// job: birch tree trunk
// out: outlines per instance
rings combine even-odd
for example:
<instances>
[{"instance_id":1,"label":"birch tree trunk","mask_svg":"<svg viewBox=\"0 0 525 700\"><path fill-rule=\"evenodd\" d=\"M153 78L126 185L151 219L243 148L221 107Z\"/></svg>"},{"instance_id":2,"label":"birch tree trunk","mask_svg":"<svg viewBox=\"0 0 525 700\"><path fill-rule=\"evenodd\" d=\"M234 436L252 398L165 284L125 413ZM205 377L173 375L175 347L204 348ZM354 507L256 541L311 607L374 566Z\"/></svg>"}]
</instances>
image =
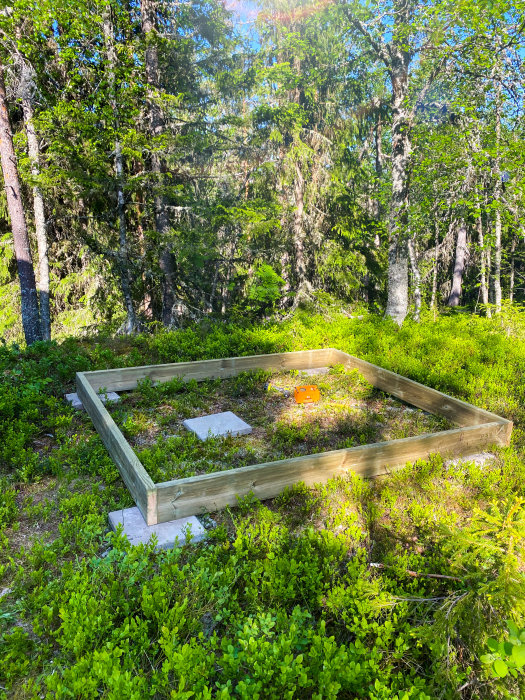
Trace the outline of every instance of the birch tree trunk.
<instances>
[{"instance_id":1,"label":"birch tree trunk","mask_svg":"<svg viewBox=\"0 0 525 700\"><path fill-rule=\"evenodd\" d=\"M494 304L494 289L493 284L491 285L491 274L492 264L492 253L490 247L486 251L486 256L488 276L488 294L489 304ZM491 314L486 314L490 317L491 317Z\"/></svg>"},{"instance_id":2,"label":"birch tree trunk","mask_svg":"<svg viewBox=\"0 0 525 700\"><path fill-rule=\"evenodd\" d=\"M492 315L490 307L488 306L489 302L489 296L488 275L489 271L487 263L488 255L485 247L482 216L480 211L477 218L478 238L478 243L481 252L480 265L480 287L482 302L485 307L487 316L489 319Z\"/></svg>"},{"instance_id":3,"label":"birch tree trunk","mask_svg":"<svg viewBox=\"0 0 525 700\"><path fill-rule=\"evenodd\" d=\"M496 105L495 146L496 150L495 167L495 184L494 188L495 214L495 222L494 231L495 235L494 254L494 273L493 277L495 312L500 314L502 306L501 273L502 250L501 246L502 236L501 206L502 192L501 169L501 156L500 152L501 144L501 86L499 80L497 80L496 87Z\"/></svg>"},{"instance_id":4,"label":"birch tree trunk","mask_svg":"<svg viewBox=\"0 0 525 700\"><path fill-rule=\"evenodd\" d=\"M304 206L305 184L301 161L301 150L295 141L294 145L297 152L294 155L294 176L293 183L295 210L294 211L292 232L295 261L296 283L297 292L293 307L295 307L305 295L310 285L307 280L306 275L307 269L304 244L305 242L305 225ZM302 104L304 97L298 84L292 92L292 101L298 105ZM293 67L297 76L301 75L302 66L300 57L296 56L293 59Z\"/></svg>"},{"instance_id":5,"label":"birch tree trunk","mask_svg":"<svg viewBox=\"0 0 525 700\"><path fill-rule=\"evenodd\" d=\"M511 258L510 269L509 292L509 300L512 304L514 300L515 273L515 255L517 244L517 237L514 235L511 247Z\"/></svg>"},{"instance_id":6,"label":"birch tree trunk","mask_svg":"<svg viewBox=\"0 0 525 700\"><path fill-rule=\"evenodd\" d=\"M383 171L383 163L384 157L382 147L382 118L380 112L377 117L375 128L375 165L376 175L381 178Z\"/></svg>"},{"instance_id":7,"label":"birch tree trunk","mask_svg":"<svg viewBox=\"0 0 525 700\"><path fill-rule=\"evenodd\" d=\"M8 107L5 87L3 66L0 62L0 158L7 200L7 207L12 229L16 261L21 293L21 306L22 324L27 345L42 339L37 291L27 226L23 205L21 191L13 142L13 136L8 111Z\"/></svg>"},{"instance_id":8,"label":"birch tree trunk","mask_svg":"<svg viewBox=\"0 0 525 700\"><path fill-rule=\"evenodd\" d=\"M408 239L408 250L412 274L414 282L414 303L415 307L414 316L414 320L419 322L420 318L421 304L421 277L417 263L413 239Z\"/></svg>"},{"instance_id":9,"label":"birch tree trunk","mask_svg":"<svg viewBox=\"0 0 525 700\"><path fill-rule=\"evenodd\" d=\"M294 244L297 290L298 295L304 292L306 284L306 268L304 248L304 241L305 237L304 230L304 178L301 169L301 164L297 160L294 165L294 190L295 208L293 222L293 242Z\"/></svg>"},{"instance_id":10,"label":"birch tree trunk","mask_svg":"<svg viewBox=\"0 0 525 700\"><path fill-rule=\"evenodd\" d=\"M42 340L51 340L50 303L47 224L46 220L43 195L38 185L33 185L32 189L38 261L37 268L37 288L39 300L39 308ZM25 130L27 138L28 150L32 176L36 179L40 173L40 149L34 123L34 98L36 89L31 68L23 61L21 75L21 97Z\"/></svg>"},{"instance_id":11,"label":"birch tree trunk","mask_svg":"<svg viewBox=\"0 0 525 700\"><path fill-rule=\"evenodd\" d=\"M119 272L120 282L126 313L126 322L124 328L126 335L137 331L137 322L131 290L131 280L128 249L126 217L126 209L124 191L124 166L121 143L118 136L119 130L119 123L116 80L117 58L114 39L114 28L111 13L111 8L108 4L104 12L103 21L104 40L107 58L107 72L109 95L109 102L113 112L115 134L114 159L117 201L117 213L119 233Z\"/></svg>"},{"instance_id":12,"label":"birch tree trunk","mask_svg":"<svg viewBox=\"0 0 525 700\"><path fill-rule=\"evenodd\" d=\"M163 184L163 174L165 170L165 166L159 153L153 151L151 155L152 170L156 177L156 192L154 198L155 226L161 240L161 253L159 259L159 264L162 274L162 323L169 328L174 323L175 305L175 278L176 272L173 257L168 239L170 230L169 219L166 199L163 193L159 191ZM158 49L156 41L156 22L157 0L141 0L141 11L142 31L146 41L145 60L146 79L149 87L148 96L148 103L151 135L155 138L161 135L165 130L165 121L161 110L155 99L155 91L159 86L159 68Z\"/></svg>"},{"instance_id":13,"label":"birch tree trunk","mask_svg":"<svg viewBox=\"0 0 525 700\"><path fill-rule=\"evenodd\" d=\"M465 220L461 219L458 224L455 263L452 282L452 286L448 301L448 306L454 307L459 306L462 289L462 283L464 274L467 255L467 228Z\"/></svg>"},{"instance_id":14,"label":"birch tree trunk","mask_svg":"<svg viewBox=\"0 0 525 700\"><path fill-rule=\"evenodd\" d=\"M436 218L434 222L435 230L434 253L433 267L432 280L432 287L430 307L435 311L437 308L437 294L438 272L439 248L439 225Z\"/></svg>"},{"instance_id":15,"label":"birch tree trunk","mask_svg":"<svg viewBox=\"0 0 525 700\"><path fill-rule=\"evenodd\" d=\"M409 185L408 169L411 146L410 139L410 115L407 104L409 80L408 68L410 60L409 53L394 45L391 49L392 113L392 200L389 224L388 273L388 296L386 314L401 326L408 311L408 207Z\"/></svg>"},{"instance_id":16,"label":"birch tree trunk","mask_svg":"<svg viewBox=\"0 0 525 700\"><path fill-rule=\"evenodd\" d=\"M489 302L488 288L487 279L487 267L486 263L487 255L485 249L483 225L481 210L479 210L479 201L478 204L477 226L478 236L478 245L480 249L480 287L482 302L486 306ZM487 316L490 316L490 309L487 308Z\"/></svg>"}]
</instances>

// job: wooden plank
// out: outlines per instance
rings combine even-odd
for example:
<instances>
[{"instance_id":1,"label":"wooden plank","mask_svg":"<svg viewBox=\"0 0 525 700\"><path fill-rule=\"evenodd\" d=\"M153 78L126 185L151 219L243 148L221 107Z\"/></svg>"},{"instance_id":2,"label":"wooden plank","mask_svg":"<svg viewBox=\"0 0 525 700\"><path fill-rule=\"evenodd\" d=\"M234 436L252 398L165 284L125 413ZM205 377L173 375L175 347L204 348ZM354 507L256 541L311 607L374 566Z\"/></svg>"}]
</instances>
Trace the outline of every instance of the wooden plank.
<instances>
[{"instance_id":1,"label":"wooden plank","mask_svg":"<svg viewBox=\"0 0 525 700\"><path fill-rule=\"evenodd\" d=\"M159 523L176 518L218 510L237 503L237 496L244 496L251 492L261 499L275 497L287 486L302 481L309 485L325 482L332 477L343 474L351 470L366 478L383 474L434 453L450 456L466 455L493 444L508 444L508 426L500 421L485 424L397 440L267 463L157 484L157 519Z\"/></svg>"},{"instance_id":2,"label":"wooden plank","mask_svg":"<svg viewBox=\"0 0 525 700\"><path fill-rule=\"evenodd\" d=\"M336 475L352 470L366 477L376 476L435 452L447 455L465 455L492 444L509 444L512 426L510 421L343 352L329 348L325 349L148 366L83 373L77 375L78 393L131 493L149 525L220 508L237 503L237 498L252 491L261 499L274 497L286 486L302 481L308 484L323 482ZM102 388L109 391L133 389L139 380L148 377L157 382L165 382L179 375L184 381L231 377L248 370L265 369L273 371L322 367L336 363L359 370L371 384L409 403L447 418L466 427L454 430L257 465L155 485L95 393Z\"/></svg>"},{"instance_id":3,"label":"wooden plank","mask_svg":"<svg viewBox=\"0 0 525 700\"><path fill-rule=\"evenodd\" d=\"M95 391L102 389L109 391L117 391L134 389L139 381L147 377L156 382L166 382L178 376L185 381L232 377L244 371L261 369L275 371L294 369L308 369L325 366L330 360L332 353L332 349L324 349L239 357L144 366L97 371L84 373Z\"/></svg>"},{"instance_id":4,"label":"wooden plank","mask_svg":"<svg viewBox=\"0 0 525 700\"><path fill-rule=\"evenodd\" d=\"M121 476L148 525L156 525L156 487L152 480L97 395L84 373L77 373L76 380L78 394L99 435L119 470Z\"/></svg>"},{"instance_id":5,"label":"wooden plank","mask_svg":"<svg viewBox=\"0 0 525 700\"><path fill-rule=\"evenodd\" d=\"M456 424L463 426L480 425L489 422L509 422L504 418L443 393L373 364L337 350L333 350L331 360L332 364L342 364L351 369L356 369L374 386L408 403L430 412L444 417Z\"/></svg>"}]
</instances>

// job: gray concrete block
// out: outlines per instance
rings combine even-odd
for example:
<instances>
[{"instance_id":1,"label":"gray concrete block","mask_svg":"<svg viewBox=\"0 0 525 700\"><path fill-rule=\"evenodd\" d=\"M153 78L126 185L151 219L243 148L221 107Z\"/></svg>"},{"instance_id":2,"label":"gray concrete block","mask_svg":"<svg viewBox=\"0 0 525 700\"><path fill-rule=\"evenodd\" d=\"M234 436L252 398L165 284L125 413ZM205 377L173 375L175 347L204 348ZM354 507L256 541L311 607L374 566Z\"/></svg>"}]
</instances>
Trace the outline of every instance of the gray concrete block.
<instances>
[{"instance_id":1,"label":"gray concrete block","mask_svg":"<svg viewBox=\"0 0 525 700\"><path fill-rule=\"evenodd\" d=\"M202 442L210 437L220 437L228 435L234 436L251 434L252 427L232 412L228 411L220 413L213 414L183 421L183 425L189 430L197 435Z\"/></svg>"},{"instance_id":2,"label":"gray concrete block","mask_svg":"<svg viewBox=\"0 0 525 700\"><path fill-rule=\"evenodd\" d=\"M77 393L70 393L65 395L65 400L74 408L79 409L83 409L83 405ZM115 403L120 401L120 396L115 392L108 392L104 393L100 393L99 397L102 403Z\"/></svg>"},{"instance_id":3,"label":"gray concrete block","mask_svg":"<svg viewBox=\"0 0 525 700\"><path fill-rule=\"evenodd\" d=\"M496 459L496 455L492 453L486 452L479 453L475 453L457 458L445 461L445 466L454 465L458 465L465 462L474 462L478 466L483 466L488 463Z\"/></svg>"},{"instance_id":4,"label":"gray concrete block","mask_svg":"<svg viewBox=\"0 0 525 700\"><path fill-rule=\"evenodd\" d=\"M109 513L109 521L112 529L116 530L118 525L122 524L124 533L132 545L147 544L154 534L157 538L157 549L168 549L174 547L177 543L181 545L185 543L187 530L190 530L192 542L197 542L205 538L206 530L195 516L186 517L151 526L147 525L137 506L131 508L123 509Z\"/></svg>"}]
</instances>

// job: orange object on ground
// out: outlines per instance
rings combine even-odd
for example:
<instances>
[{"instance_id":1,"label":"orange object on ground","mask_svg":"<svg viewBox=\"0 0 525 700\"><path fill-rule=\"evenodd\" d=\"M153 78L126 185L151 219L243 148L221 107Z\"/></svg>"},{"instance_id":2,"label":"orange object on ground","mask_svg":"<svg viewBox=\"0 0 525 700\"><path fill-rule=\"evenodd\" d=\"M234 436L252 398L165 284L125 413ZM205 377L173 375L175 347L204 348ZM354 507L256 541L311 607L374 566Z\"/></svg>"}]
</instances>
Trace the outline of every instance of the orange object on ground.
<instances>
[{"instance_id":1,"label":"orange object on ground","mask_svg":"<svg viewBox=\"0 0 525 700\"><path fill-rule=\"evenodd\" d=\"M295 387L295 401L298 403L309 403L316 402L320 400L320 391L316 385L306 385L302 386Z\"/></svg>"}]
</instances>

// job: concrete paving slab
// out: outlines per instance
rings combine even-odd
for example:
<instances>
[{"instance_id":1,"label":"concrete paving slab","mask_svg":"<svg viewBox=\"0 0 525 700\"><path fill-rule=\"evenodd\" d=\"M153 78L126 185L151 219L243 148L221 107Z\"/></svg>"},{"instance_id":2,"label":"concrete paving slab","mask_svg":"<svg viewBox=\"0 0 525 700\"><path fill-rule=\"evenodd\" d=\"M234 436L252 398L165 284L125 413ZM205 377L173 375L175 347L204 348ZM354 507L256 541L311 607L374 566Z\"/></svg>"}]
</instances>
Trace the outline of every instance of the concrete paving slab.
<instances>
[{"instance_id":1,"label":"concrete paving slab","mask_svg":"<svg viewBox=\"0 0 525 700\"><path fill-rule=\"evenodd\" d=\"M479 453L475 453L457 458L445 461L445 466L453 465L457 465L466 462L473 462L479 466L483 466L487 463L495 459L496 455L492 453L486 452Z\"/></svg>"},{"instance_id":2,"label":"concrete paving slab","mask_svg":"<svg viewBox=\"0 0 525 700\"><path fill-rule=\"evenodd\" d=\"M116 530L118 525L122 524L124 533L132 545L147 544L154 534L157 538L157 544L156 549L168 549L180 544L184 544L186 540L186 532L190 529L192 542L197 542L205 538L206 530L195 516L182 518L152 526L147 526L145 521L137 506L131 508L123 509L109 513L109 521L112 529Z\"/></svg>"},{"instance_id":3,"label":"concrete paving slab","mask_svg":"<svg viewBox=\"0 0 525 700\"><path fill-rule=\"evenodd\" d=\"M99 397L102 403L115 403L120 401L120 395L115 392L107 392L99 394ZM77 393L70 393L65 395L65 400L74 408L79 409L83 409L83 405Z\"/></svg>"},{"instance_id":4,"label":"concrete paving slab","mask_svg":"<svg viewBox=\"0 0 525 700\"><path fill-rule=\"evenodd\" d=\"M8 587L4 587L0 592L0 599L8 595L12 592L12 588Z\"/></svg>"},{"instance_id":5,"label":"concrete paving slab","mask_svg":"<svg viewBox=\"0 0 525 700\"><path fill-rule=\"evenodd\" d=\"M204 441L210 437L220 437L228 435L235 436L251 434L252 427L232 412L225 412L203 416L196 418L183 421L183 425L189 430L197 435L200 440Z\"/></svg>"}]
</instances>

